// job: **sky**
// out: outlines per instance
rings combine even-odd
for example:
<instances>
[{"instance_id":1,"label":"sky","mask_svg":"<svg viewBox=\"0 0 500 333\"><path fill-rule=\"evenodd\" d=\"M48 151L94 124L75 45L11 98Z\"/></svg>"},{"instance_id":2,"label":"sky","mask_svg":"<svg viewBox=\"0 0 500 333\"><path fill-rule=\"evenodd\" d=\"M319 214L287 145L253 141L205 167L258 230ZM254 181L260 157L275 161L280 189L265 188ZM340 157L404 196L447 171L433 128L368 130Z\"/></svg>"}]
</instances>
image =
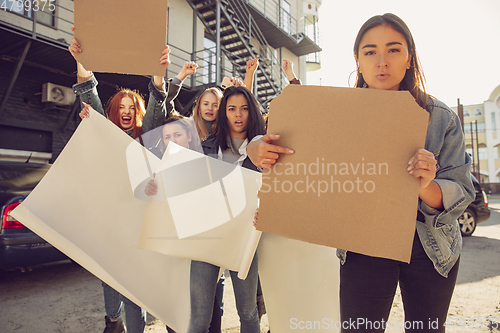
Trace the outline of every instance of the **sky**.
<instances>
[{"instance_id":1,"label":"sky","mask_svg":"<svg viewBox=\"0 0 500 333\"><path fill-rule=\"evenodd\" d=\"M307 84L343 87L353 86L355 82L355 73L348 83L349 74L356 69L353 54L353 44L358 31L362 24L372 16L390 12L394 13L405 21L413 35L426 80L426 91L451 107L457 106L457 97L463 105L481 104L488 99L491 93L500 83L500 0L412 0L359 0L355 1L337 0L324 0L318 10L321 42L321 70L307 73Z\"/></svg>"}]
</instances>

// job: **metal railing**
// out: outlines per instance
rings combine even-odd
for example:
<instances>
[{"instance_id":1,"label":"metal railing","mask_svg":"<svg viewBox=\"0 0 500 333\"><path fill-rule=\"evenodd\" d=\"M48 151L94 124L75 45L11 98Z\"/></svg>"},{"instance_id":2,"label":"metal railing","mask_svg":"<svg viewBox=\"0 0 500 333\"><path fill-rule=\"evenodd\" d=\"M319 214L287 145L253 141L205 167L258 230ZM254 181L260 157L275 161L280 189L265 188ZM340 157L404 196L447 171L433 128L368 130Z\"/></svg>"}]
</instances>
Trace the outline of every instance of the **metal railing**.
<instances>
[{"instance_id":1,"label":"metal railing","mask_svg":"<svg viewBox=\"0 0 500 333\"><path fill-rule=\"evenodd\" d=\"M310 17L304 16L303 20L304 24L304 26L303 31L306 36L313 41L316 45L321 46L321 39L319 26L318 22L318 18L314 16Z\"/></svg>"},{"instance_id":2,"label":"metal railing","mask_svg":"<svg viewBox=\"0 0 500 333\"><path fill-rule=\"evenodd\" d=\"M306 55L306 63L315 63L319 64L321 63L321 59L320 54L319 52L315 52Z\"/></svg>"},{"instance_id":3,"label":"metal railing","mask_svg":"<svg viewBox=\"0 0 500 333\"><path fill-rule=\"evenodd\" d=\"M269 83L269 89L274 89L271 85L270 78L276 79L278 91L275 93L279 93L288 83L286 75L272 49L267 42L267 41L260 30L257 24L246 7L238 0L230 0L228 3L239 19L240 23L248 34L251 41L252 37L257 42L256 46L260 61L264 62L269 72L265 72L265 68L261 67L263 73ZM254 80L258 81L258 77ZM248 0L246 0L248 4Z\"/></svg>"},{"instance_id":4,"label":"metal railing","mask_svg":"<svg viewBox=\"0 0 500 333\"><path fill-rule=\"evenodd\" d=\"M38 0L12 0L7 4L8 0L4 0L0 0L0 6L5 1L6 5L5 11L11 12L11 14L21 16L32 22L31 30L25 32L33 39L41 39L63 49L70 45L70 38L74 36L70 28L74 23L74 12L73 8L69 8L62 5L59 1L54 4L53 16L52 23L40 22L39 17L40 13L35 10ZM209 49L204 49L191 52L182 49L171 44L168 44L171 50L170 57L171 62L165 73L172 77L176 75L182 68L185 62L193 59L198 65L197 73L192 76L196 79L184 83L184 87L189 87L193 89L197 86L215 82L215 73L213 73L211 63L203 54L205 52L215 52ZM232 64L230 67L224 66L222 76L234 76L235 72ZM6 23L18 30L26 30L20 26L7 20ZM51 36L46 33L48 28ZM22 3L23 7L16 5ZM43 30L38 26L44 26ZM47 6L50 4L48 0ZM10 11L11 6L13 10Z\"/></svg>"},{"instance_id":5,"label":"metal railing","mask_svg":"<svg viewBox=\"0 0 500 333\"><path fill-rule=\"evenodd\" d=\"M53 24L49 25L39 21L35 10L19 12L12 11L12 15L20 15L32 21L32 29L28 30L13 23L5 22L19 30L25 30L27 35L34 39L42 40L65 50L70 43L70 39L73 35L70 28L74 23L74 10L63 5L58 0L54 5ZM274 78L280 91L288 84L286 75L280 65L279 61L247 9L240 5L238 1L233 0L229 2L232 8L237 14L242 24L249 35L251 41L253 39L257 42L253 49L258 52L260 62L265 62L267 69L265 75L269 78ZM167 67L166 75L172 77L180 71L185 62L193 59L198 65L197 72L183 85L192 89L210 83L216 82L213 67L214 63L204 53L215 53L215 48L211 49L206 48L192 52L187 51L169 43L171 51L170 56L171 64ZM235 66L228 62L223 64L221 76L237 76L237 72L244 73L244 65ZM279 13L276 1L267 0L261 1L268 14L273 12L269 9L274 7L274 14ZM32 7L38 0L24 0L23 5L30 3ZM266 89L273 89L270 83ZM260 78L256 77L253 81L258 82ZM15 2L20 2L20 0L11 0ZM50 29L50 34L45 33ZM0 6L4 0L0 0ZM45 28L38 27L40 25Z\"/></svg>"},{"instance_id":6,"label":"metal railing","mask_svg":"<svg viewBox=\"0 0 500 333\"><path fill-rule=\"evenodd\" d=\"M169 55L171 64L167 68L166 76L173 77L181 70L186 61L193 61L197 63L198 67L196 73L182 85L194 89L198 86L214 83L216 82L215 77L215 70L212 70L216 63L211 61L212 57L207 58L205 53L215 54L215 47L202 49L194 52L190 52L182 49L171 44L168 45L171 50ZM222 76L227 76L231 77L236 75L232 64L230 67L226 66L222 66Z\"/></svg>"},{"instance_id":7,"label":"metal railing","mask_svg":"<svg viewBox=\"0 0 500 333\"><path fill-rule=\"evenodd\" d=\"M280 5L282 3L275 0L247 0L245 1L257 10L265 17L272 22L278 27L291 36L293 36L299 33L298 28L299 27L298 20L296 19Z\"/></svg>"}]
</instances>

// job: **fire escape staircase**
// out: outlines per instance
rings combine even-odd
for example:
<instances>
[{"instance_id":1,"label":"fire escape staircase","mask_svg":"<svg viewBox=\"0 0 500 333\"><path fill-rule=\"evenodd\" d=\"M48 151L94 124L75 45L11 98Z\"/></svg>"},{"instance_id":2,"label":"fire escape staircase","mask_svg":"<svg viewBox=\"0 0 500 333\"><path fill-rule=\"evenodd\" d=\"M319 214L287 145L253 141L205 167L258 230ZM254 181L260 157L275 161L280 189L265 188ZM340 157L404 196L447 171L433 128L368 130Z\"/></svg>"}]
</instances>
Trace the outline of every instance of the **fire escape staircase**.
<instances>
[{"instance_id":1,"label":"fire escape staircase","mask_svg":"<svg viewBox=\"0 0 500 333\"><path fill-rule=\"evenodd\" d=\"M246 73L246 63L249 59L258 58L259 64L254 81L255 90L250 88L265 110L266 110L271 100L279 94L284 87L286 76L281 68L277 59L273 58L273 53L266 40L253 18L244 0L220 0L220 49L232 64L235 71L242 80ZM215 42L217 38L216 0L187 0Z\"/></svg>"}]
</instances>

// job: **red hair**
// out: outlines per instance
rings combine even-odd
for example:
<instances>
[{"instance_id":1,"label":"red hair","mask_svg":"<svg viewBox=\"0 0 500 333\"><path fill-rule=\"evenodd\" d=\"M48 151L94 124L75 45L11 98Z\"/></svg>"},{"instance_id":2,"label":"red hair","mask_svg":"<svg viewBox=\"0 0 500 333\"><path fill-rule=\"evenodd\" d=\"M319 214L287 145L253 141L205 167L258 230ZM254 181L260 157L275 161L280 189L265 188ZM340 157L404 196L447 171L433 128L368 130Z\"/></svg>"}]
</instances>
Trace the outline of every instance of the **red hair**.
<instances>
[{"instance_id":1,"label":"red hair","mask_svg":"<svg viewBox=\"0 0 500 333\"><path fill-rule=\"evenodd\" d=\"M145 103L143 98L137 91L124 88L120 88L118 92L109 99L107 104L106 111L107 118L111 121L116 125L121 128L120 123L120 107L121 101L124 97L128 97L132 99L135 109L135 116L132 123L133 137L136 138L141 134L142 130L142 120L145 114Z\"/></svg>"}]
</instances>

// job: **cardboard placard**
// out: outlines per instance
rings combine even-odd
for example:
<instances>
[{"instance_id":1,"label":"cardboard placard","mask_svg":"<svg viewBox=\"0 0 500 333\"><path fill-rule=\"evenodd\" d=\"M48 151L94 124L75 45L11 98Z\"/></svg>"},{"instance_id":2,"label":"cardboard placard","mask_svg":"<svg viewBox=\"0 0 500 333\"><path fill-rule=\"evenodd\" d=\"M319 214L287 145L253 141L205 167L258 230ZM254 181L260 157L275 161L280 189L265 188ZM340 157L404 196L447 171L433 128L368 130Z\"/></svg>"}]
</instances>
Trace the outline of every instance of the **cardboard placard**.
<instances>
[{"instance_id":1,"label":"cardboard placard","mask_svg":"<svg viewBox=\"0 0 500 333\"><path fill-rule=\"evenodd\" d=\"M91 0L75 0L74 7L74 15L75 37L81 45L82 53L76 55L77 59L88 71L165 76L165 66L158 63L166 44L167 10L168 0L146 0L141 2L129 0L113 1Z\"/></svg>"},{"instance_id":2,"label":"cardboard placard","mask_svg":"<svg viewBox=\"0 0 500 333\"><path fill-rule=\"evenodd\" d=\"M258 194L261 199L257 229L263 231L290 238L347 250L368 255L409 262L416 221L419 185L419 180L407 173L407 164L418 148L424 147L429 114L417 105L410 93L405 91L385 91L364 89L288 85L277 99L271 101L268 133L281 134L276 144L294 149L294 155L282 155L272 169L263 170L263 186Z\"/></svg>"}]
</instances>

